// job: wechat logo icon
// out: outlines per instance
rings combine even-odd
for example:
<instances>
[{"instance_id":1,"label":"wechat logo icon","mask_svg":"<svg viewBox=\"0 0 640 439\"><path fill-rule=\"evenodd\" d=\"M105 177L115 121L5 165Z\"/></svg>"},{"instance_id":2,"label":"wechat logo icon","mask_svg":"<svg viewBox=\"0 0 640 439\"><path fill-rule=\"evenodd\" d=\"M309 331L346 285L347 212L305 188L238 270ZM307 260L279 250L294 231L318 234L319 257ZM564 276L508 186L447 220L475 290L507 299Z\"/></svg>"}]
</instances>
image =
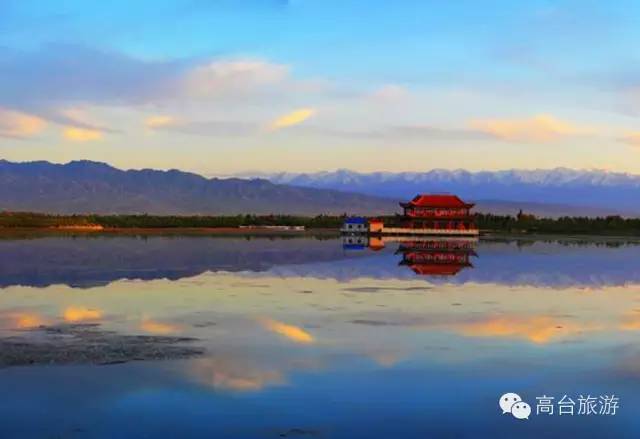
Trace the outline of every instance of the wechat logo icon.
<instances>
[{"instance_id":1,"label":"wechat logo icon","mask_svg":"<svg viewBox=\"0 0 640 439\"><path fill-rule=\"evenodd\" d=\"M501 409L503 414L510 413L517 419L521 420L528 419L531 412L531 408L529 404L523 401L519 395L515 393L505 393L500 397L499 401L499 405Z\"/></svg>"}]
</instances>

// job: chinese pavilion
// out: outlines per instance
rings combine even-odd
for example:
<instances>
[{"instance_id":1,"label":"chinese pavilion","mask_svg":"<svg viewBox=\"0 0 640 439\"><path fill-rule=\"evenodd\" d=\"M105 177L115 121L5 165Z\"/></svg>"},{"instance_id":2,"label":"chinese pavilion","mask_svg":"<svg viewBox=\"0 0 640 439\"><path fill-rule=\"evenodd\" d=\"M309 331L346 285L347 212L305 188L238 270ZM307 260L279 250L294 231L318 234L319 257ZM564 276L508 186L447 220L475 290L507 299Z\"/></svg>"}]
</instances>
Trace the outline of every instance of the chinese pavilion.
<instances>
[{"instance_id":1,"label":"chinese pavilion","mask_svg":"<svg viewBox=\"0 0 640 439\"><path fill-rule=\"evenodd\" d=\"M473 217L470 213L470 209L475 205L472 203L467 203L461 200L458 196L445 194L420 194L407 203L400 203L400 206L404 209L404 213L400 219L402 227L412 229L457 230L461 231L470 230L477 230Z\"/></svg>"}]
</instances>

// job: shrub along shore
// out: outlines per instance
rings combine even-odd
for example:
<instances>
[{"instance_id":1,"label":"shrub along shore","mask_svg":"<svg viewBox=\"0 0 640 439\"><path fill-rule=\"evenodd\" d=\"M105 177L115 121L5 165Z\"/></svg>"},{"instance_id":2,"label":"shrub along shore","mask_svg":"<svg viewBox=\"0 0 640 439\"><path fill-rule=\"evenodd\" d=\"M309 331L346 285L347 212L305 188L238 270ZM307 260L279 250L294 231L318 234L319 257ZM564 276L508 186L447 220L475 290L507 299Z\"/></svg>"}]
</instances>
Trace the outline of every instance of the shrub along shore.
<instances>
[{"instance_id":1,"label":"shrub along shore","mask_svg":"<svg viewBox=\"0 0 640 439\"><path fill-rule=\"evenodd\" d=\"M17 212L0 212L0 229L49 229L99 231L103 230L152 229L230 229L274 226L289 227L302 226L306 229L339 229L346 215L320 215L312 217L307 216L283 215L190 216L136 215L58 215ZM562 234L640 236L640 218L624 218L619 216L597 217L576 217L540 218L530 215L520 215L516 216L485 214L478 213L474 215L477 226L484 232L535 234ZM386 224L392 224L399 219L394 216L380 217Z\"/></svg>"}]
</instances>

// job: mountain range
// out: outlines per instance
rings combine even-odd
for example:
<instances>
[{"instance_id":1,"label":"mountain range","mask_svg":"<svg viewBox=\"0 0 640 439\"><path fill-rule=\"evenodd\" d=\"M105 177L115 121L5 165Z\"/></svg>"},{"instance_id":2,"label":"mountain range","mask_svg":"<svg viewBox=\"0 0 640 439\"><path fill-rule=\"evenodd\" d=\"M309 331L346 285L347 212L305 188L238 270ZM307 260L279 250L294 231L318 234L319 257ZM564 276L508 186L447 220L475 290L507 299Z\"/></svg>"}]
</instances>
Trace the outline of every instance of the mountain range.
<instances>
[{"instance_id":1,"label":"mountain range","mask_svg":"<svg viewBox=\"0 0 640 439\"><path fill-rule=\"evenodd\" d=\"M87 161L75 161L65 164L54 164L44 161L17 163L0 160L0 210L40 212L62 214L77 213L124 214L138 214L145 213L162 215L199 214L223 215L252 213L257 214L284 213L305 215L349 213L353 214L390 213L396 210L397 203L393 200L372 196L325 189L306 188L273 183L264 179L214 178L208 179L200 175L176 170L162 171L149 169L124 171L103 163Z\"/></svg>"},{"instance_id":2,"label":"mountain range","mask_svg":"<svg viewBox=\"0 0 640 439\"><path fill-rule=\"evenodd\" d=\"M410 199L418 193L433 192L450 192L477 203L476 211L500 214L516 214L520 209L541 216L600 216L618 214L629 216L640 215L640 176L599 171L581 171L559 168L550 170L479 172L437 170L421 173L361 173L345 170L307 174L284 173L238 178L207 178L197 174L175 170L121 170L104 163L88 161L73 161L66 164L55 164L44 161L18 163L0 160L0 210L41 212L64 214L72 213L185 215L190 214L228 215L235 214L293 214L308 215L344 213L374 215L391 214L399 211L398 201Z\"/></svg>"},{"instance_id":3,"label":"mountain range","mask_svg":"<svg viewBox=\"0 0 640 439\"><path fill-rule=\"evenodd\" d=\"M524 209L540 214L545 211L550 216L569 214L612 214L635 215L640 214L640 176L632 174L555 168L550 170L516 170L472 172L464 170L446 170L438 169L425 172L413 172L391 173L384 172L362 173L346 170L305 174L280 173L262 176L275 183L299 186L355 192L395 199L408 199L421 192L442 192L455 193L463 198L477 202L479 206L501 206L509 211L520 206Z\"/></svg>"}]
</instances>

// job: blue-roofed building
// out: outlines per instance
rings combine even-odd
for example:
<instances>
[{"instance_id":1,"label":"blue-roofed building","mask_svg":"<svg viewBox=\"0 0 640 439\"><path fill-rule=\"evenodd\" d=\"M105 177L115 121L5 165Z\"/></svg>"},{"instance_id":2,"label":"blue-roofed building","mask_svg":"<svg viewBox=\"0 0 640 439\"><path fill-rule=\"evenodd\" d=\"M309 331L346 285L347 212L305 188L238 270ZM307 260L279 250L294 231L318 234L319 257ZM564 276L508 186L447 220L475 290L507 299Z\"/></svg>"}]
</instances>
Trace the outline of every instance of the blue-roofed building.
<instances>
[{"instance_id":1,"label":"blue-roofed building","mask_svg":"<svg viewBox=\"0 0 640 439\"><path fill-rule=\"evenodd\" d=\"M341 233L352 233L354 234L367 233L369 227L367 218L361 217L349 217L345 219L345 220L341 229Z\"/></svg>"}]
</instances>

